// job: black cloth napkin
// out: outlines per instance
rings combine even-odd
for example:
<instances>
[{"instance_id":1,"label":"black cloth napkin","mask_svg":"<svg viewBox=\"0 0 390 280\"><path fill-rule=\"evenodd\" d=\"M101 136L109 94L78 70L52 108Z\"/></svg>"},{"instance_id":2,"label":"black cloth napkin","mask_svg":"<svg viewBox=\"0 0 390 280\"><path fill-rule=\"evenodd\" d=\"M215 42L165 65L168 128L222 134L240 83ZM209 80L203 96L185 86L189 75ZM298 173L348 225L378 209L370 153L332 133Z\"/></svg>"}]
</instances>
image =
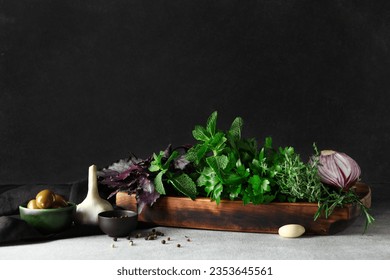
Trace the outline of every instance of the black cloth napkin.
<instances>
[{"instance_id":1,"label":"black cloth napkin","mask_svg":"<svg viewBox=\"0 0 390 280\"><path fill-rule=\"evenodd\" d=\"M19 205L27 203L30 199L34 198L39 191L47 188L61 195L71 202L78 204L82 202L86 196L88 189L88 184L87 180L81 180L76 182L63 184L35 184L13 185L0 185L0 246L18 243L32 242L57 239L91 235L103 234L98 226L74 225L68 229L62 232L54 234L43 234L19 218ZM108 197L109 191L105 186L99 186L99 193L103 199Z\"/></svg>"}]
</instances>

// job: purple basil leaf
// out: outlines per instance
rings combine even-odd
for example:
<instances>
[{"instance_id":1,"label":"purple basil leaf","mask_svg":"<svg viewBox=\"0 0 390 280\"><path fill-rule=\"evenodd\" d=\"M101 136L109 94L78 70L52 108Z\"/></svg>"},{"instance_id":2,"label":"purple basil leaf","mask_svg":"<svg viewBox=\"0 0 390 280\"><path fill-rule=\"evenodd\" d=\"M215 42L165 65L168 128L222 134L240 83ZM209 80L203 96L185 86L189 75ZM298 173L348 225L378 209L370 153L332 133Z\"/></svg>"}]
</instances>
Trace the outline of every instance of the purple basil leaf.
<instances>
[{"instance_id":1,"label":"purple basil leaf","mask_svg":"<svg viewBox=\"0 0 390 280\"><path fill-rule=\"evenodd\" d=\"M119 173L120 173L126 170L132 165L134 164L133 157L132 158L122 159L119 160L106 168L103 169L103 172L107 170L115 171Z\"/></svg>"},{"instance_id":2,"label":"purple basil leaf","mask_svg":"<svg viewBox=\"0 0 390 280\"><path fill-rule=\"evenodd\" d=\"M177 169L184 170L185 168L190 162L191 161L187 160L185 155L180 155L179 157L174 160L174 167Z\"/></svg>"},{"instance_id":3,"label":"purple basil leaf","mask_svg":"<svg viewBox=\"0 0 390 280\"><path fill-rule=\"evenodd\" d=\"M171 154L172 149L171 146L173 145L169 144L168 146L164 151L164 158L169 158L169 157Z\"/></svg>"},{"instance_id":4,"label":"purple basil leaf","mask_svg":"<svg viewBox=\"0 0 390 280\"><path fill-rule=\"evenodd\" d=\"M160 196L160 195L155 189L154 185L150 180L146 179L143 179L141 183L142 188L141 186L142 191L138 193L137 194L138 212L141 213L144 206L147 205L152 205Z\"/></svg>"}]
</instances>

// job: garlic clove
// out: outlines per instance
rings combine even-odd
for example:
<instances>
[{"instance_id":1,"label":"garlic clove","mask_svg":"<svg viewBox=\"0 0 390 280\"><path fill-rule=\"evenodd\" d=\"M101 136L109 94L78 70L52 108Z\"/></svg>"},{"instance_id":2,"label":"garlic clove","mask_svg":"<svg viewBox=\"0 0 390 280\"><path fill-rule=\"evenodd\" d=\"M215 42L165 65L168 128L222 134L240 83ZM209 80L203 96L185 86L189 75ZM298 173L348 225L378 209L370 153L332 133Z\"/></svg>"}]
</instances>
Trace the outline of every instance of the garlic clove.
<instances>
[{"instance_id":1,"label":"garlic clove","mask_svg":"<svg viewBox=\"0 0 390 280\"><path fill-rule=\"evenodd\" d=\"M88 188L88 192L86 198L77 206L75 219L77 224L94 225L98 225L98 214L104 211L114 210L110 202L101 198L98 192L97 175L97 169L96 165L92 165L89 167Z\"/></svg>"},{"instance_id":2,"label":"garlic clove","mask_svg":"<svg viewBox=\"0 0 390 280\"><path fill-rule=\"evenodd\" d=\"M281 237L288 238L296 238L302 236L305 232L305 228L302 226L298 224L288 224L279 228L278 233Z\"/></svg>"}]
</instances>

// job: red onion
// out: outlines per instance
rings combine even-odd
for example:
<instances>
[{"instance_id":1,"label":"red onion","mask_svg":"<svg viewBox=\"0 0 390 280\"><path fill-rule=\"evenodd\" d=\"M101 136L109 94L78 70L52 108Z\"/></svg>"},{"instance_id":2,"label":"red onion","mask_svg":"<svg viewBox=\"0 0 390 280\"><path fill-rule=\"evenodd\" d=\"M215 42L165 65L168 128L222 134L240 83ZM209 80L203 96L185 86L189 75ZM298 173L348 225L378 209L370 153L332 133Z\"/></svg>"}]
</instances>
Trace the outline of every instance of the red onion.
<instances>
[{"instance_id":1,"label":"red onion","mask_svg":"<svg viewBox=\"0 0 390 280\"><path fill-rule=\"evenodd\" d=\"M326 184L338 187L344 190L348 190L359 178L361 174L361 170L358 164L350 157L344 153L337 152L332 150L323 150L319 156L318 173L322 182Z\"/></svg>"}]
</instances>

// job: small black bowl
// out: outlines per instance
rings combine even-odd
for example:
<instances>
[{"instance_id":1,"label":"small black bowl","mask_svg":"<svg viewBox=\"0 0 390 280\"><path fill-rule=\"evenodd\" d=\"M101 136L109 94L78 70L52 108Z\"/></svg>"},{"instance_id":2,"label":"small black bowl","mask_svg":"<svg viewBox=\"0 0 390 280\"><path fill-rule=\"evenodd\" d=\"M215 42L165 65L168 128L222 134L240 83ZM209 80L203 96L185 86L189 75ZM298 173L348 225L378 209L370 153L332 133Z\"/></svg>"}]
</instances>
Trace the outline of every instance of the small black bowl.
<instances>
[{"instance_id":1,"label":"small black bowl","mask_svg":"<svg viewBox=\"0 0 390 280\"><path fill-rule=\"evenodd\" d=\"M111 237L125 237L130 235L130 233L136 229L138 221L138 215L136 212L128 210L112 210L108 211L102 212L98 214L98 223L101 230L106 234Z\"/></svg>"}]
</instances>

